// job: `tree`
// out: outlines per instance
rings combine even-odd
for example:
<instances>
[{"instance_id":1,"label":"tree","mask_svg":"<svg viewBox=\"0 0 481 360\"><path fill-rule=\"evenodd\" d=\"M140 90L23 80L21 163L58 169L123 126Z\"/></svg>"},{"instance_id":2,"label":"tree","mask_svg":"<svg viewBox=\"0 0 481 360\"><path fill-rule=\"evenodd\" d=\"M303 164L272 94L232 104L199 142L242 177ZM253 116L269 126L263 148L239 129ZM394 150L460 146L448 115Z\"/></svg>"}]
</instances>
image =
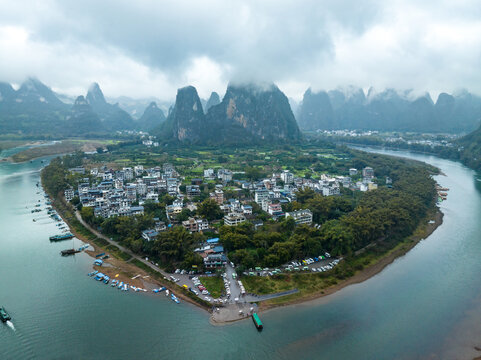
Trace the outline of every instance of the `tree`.
<instances>
[{"instance_id":1,"label":"tree","mask_svg":"<svg viewBox=\"0 0 481 360\"><path fill-rule=\"evenodd\" d=\"M209 198L205 200L198 206L197 213L205 218L210 221L215 220L221 219L223 217L223 213L219 206L215 201L215 200Z\"/></svg>"}]
</instances>

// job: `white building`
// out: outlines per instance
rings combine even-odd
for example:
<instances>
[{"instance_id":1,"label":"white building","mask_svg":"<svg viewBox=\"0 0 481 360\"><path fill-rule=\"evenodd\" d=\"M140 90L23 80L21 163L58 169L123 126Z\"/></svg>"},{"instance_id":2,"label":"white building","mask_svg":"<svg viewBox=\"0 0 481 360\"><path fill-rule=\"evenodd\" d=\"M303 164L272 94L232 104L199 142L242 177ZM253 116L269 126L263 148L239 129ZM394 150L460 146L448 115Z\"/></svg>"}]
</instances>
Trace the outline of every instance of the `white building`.
<instances>
[{"instance_id":1,"label":"white building","mask_svg":"<svg viewBox=\"0 0 481 360\"><path fill-rule=\"evenodd\" d=\"M284 170L281 174L281 179L284 183L285 184L290 184L294 182L294 175L287 170Z\"/></svg>"},{"instance_id":2,"label":"white building","mask_svg":"<svg viewBox=\"0 0 481 360\"><path fill-rule=\"evenodd\" d=\"M236 226L241 223L246 221L246 219L244 215L243 214L235 213L229 213L229 214L224 216L224 224L228 226Z\"/></svg>"},{"instance_id":3,"label":"white building","mask_svg":"<svg viewBox=\"0 0 481 360\"><path fill-rule=\"evenodd\" d=\"M311 211L307 209L303 210L302 210L290 212L286 212L285 217L286 215L286 218L290 216L294 219L296 224L306 224L310 225L312 222L312 218L313 216Z\"/></svg>"}]
</instances>

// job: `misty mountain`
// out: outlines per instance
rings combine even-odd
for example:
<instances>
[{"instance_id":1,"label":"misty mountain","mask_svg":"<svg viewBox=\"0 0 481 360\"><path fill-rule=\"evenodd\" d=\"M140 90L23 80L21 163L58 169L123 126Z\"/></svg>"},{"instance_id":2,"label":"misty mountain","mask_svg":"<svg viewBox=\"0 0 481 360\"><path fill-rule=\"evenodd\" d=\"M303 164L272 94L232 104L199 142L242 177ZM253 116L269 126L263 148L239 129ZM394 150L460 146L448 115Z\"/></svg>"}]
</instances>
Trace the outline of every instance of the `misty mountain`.
<instances>
[{"instance_id":1,"label":"misty mountain","mask_svg":"<svg viewBox=\"0 0 481 360\"><path fill-rule=\"evenodd\" d=\"M157 134L166 140L171 140L188 143L204 143L207 139L209 130L206 126L206 121L201 102L196 89L192 86L189 86L178 89L175 103L166 121L152 133Z\"/></svg>"},{"instance_id":2,"label":"misty mountain","mask_svg":"<svg viewBox=\"0 0 481 360\"><path fill-rule=\"evenodd\" d=\"M391 131L447 132L456 132L471 131L477 127L481 118L481 98L464 91L455 96L444 93L440 94L435 104L429 94L414 96L411 91L399 92L393 89L387 89L378 93L371 87L366 97L363 90L359 88L349 87L350 88L327 91L327 98L325 91L313 92L310 88L306 91L297 113L297 118L302 129L309 130L353 129Z\"/></svg>"},{"instance_id":3,"label":"misty mountain","mask_svg":"<svg viewBox=\"0 0 481 360\"><path fill-rule=\"evenodd\" d=\"M223 99L220 103L209 108L207 114L203 113L200 100L195 87L189 86L178 90L175 105L166 122L156 131L165 139L172 139L180 142L200 144L242 144L292 142L300 140L301 135L286 96L274 84L264 87L250 84L248 85L229 85Z\"/></svg>"},{"instance_id":4,"label":"misty mountain","mask_svg":"<svg viewBox=\"0 0 481 360\"><path fill-rule=\"evenodd\" d=\"M133 119L127 112L123 110L116 104L114 105L107 102L98 84L94 82L90 87L86 96L86 100L89 104L94 112L99 116L104 128L112 131L130 129L134 129L135 125Z\"/></svg>"},{"instance_id":5,"label":"misty mountain","mask_svg":"<svg viewBox=\"0 0 481 360\"><path fill-rule=\"evenodd\" d=\"M154 97L140 98L133 98L126 96L112 97L106 96L106 101L113 104L118 103L118 106L129 114L134 120L134 121L140 119L144 112L147 107L153 102L155 102L158 108L162 110L166 114L169 108L173 104L169 101L163 101L159 99Z\"/></svg>"},{"instance_id":6,"label":"misty mountain","mask_svg":"<svg viewBox=\"0 0 481 360\"><path fill-rule=\"evenodd\" d=\"M99 132L103 127L99 117L93 110L89 103L83 96L79 96L75 101L69 113L66 118L66 127L70 133L90 133Z\"/></svg>"},{"instance_id":7,"label":"misty mountain","mask_svg":"<svg viewBox=\"0 0 481 360\"><path fill-rule=\"evenodd\" d=\"M136 126L142 130L149 131L153 129L163 123L166 119L164 112L157 106L156 102L151 102L145 110L141 118L137 121Z\"/></svg>"},{"instance_id":8,"label":"misty mountain","mask_svg":"<svg viewBox=\"0 0 481 360\"><path fill-rule=\"evenodd\" d=\"M221 101L219 96L217 92L212 92L209 98L204 107L205 114L206 113L207 113L209 109L213 106L220 104Z\"/></svg>"},{"instance_id":9,"label":"misty mountain","mask_svg":"<svg viewBox=\"0 0 481 360\"><path fill-rule=\"evenodd\" d=\"M62 131L62 124L68 111L68 105L64 104L57 98L52 90L35 78L28 78L20 87L16 92L11 85L6 83L0 83L0 133L5 134L14 133L20 135L29 135L44 134L48 131L52 133Z\"/></svg>"}]
</instances>

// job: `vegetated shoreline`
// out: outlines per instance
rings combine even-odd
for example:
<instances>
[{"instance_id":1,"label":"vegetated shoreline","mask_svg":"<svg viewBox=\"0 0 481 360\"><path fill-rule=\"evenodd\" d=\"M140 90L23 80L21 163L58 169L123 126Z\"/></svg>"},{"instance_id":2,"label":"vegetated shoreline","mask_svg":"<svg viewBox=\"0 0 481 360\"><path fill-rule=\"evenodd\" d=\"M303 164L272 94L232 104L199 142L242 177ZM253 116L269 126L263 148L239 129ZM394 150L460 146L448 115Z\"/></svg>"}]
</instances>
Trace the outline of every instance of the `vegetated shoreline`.
<instances>
[{"instance_id":1,"label":"vegetated shoreline","mask_svg":"<svg viewBox=\"0 0 481 360\"><path fill-rule=\"evenodd\" d=\"M433 220L434 224L425 223L419 224L417 231L420 227L424 227L422 235L415 235L416 232L386 254L373 264L366 268L357 272L351 277L316 293L308 294L300 298L294 299L285 303L277 304L266 302L260 302L259 309L260 312L265 312L276 308L301 304L313 303L317 300L330 296L348 286L361 283L373 277L381 272L398 258L403 256L416 246L419 242L428 238L443 222L444 213L437 207Z\"/></svg>"}]
</instances>

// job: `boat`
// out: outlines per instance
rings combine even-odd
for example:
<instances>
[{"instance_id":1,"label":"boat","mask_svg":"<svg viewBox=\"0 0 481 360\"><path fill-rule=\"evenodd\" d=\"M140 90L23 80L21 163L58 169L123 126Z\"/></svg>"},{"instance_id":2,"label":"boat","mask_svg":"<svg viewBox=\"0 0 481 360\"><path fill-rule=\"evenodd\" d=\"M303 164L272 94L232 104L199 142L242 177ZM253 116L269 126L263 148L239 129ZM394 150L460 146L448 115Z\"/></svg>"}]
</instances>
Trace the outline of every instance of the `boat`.
<instances>
[{"instance_id":1,"label":"boat","mask_svg":"<svg viewBox=\"0 0 481 360\"><path fill-rule=\"evenodd\" d=\"M111 284L112 287L114 287L118 284L118 280L114 279Z\"/></svg>"},{"instance_id":2,"label":"boat","mask_svg":"<svg viewBox=\"0 0 481 360\"><path fill-rule=\"evenodd\" d=\"M109 257L109 255L106 255L101 258L103 259L108 259Z\"/></svg>"},{"instance_id":3,"label":"boat","mask_svg":"<svg viewBox=\"0 0 481 360\"><path fill-rule=\"evenodd\" d=\"M80 252L80 250L72 249L65 249L67 250L63 250L59 253L61 253L61 256L66 256L73 255L79 252Z\"/></svg>"},{"instance_id":4,"label":"boat","mask_svg":"<svg viewBox=\"0 0 481 360\"><path fill-rule=\"evenodd\" d=\"M169 296L169 290L167 288L166 292L166 296Z\"/></svg>"},{"instance_id":5,"label":"boat","mask_svg":"<svg viewBox=\"0 0 481 360\"><path fill-rule=\"evenodd\" d=\"M122 282L121 281L117 287L119 289L123 288L124 283Z\"/></svg>"},{"instance_id":6,"label":"boat","mask_svg":"<svg viewBox=\"0 0 481 360\"><path fill-rule=\"evenodd\" d=\"M102 273L97 273L95 277L94 278L95 280L100 281L106 276Z\"/></svg>"},{"instance_id":7,"label":"boat","mask_svg":"<svg viewBox=\"0 0 481 360\"><path fill-rule=\"evenodd\" d=\"M254 312L252 315L252 318L255 325L258 330L261 331L263 329L263 325L258 315Z\"/></svg>"},{"instance_id":8,"label":"boat","mask_svg":"<svg viewBox=\"0 0 481 360\"><path fill-rule=\"evenodd\" d=\"M108 284L110 280L110 277L106 275L105 274L103 282L106 284Z\"/></svg>"},{"instance_id":9,"label":"boat","mask_svg":"<svg viewBox=\"0 0 481 360\"><path fill-rule=\"evenodd\" d=\"M94 271L93 271L87 274L89 276L93 276L97 274L99 272L96 270Z\"/></svg>"},{"instance_id":10,"label":"boat","mask_svg":"<svg viewBox=\"0 0 481 360\"><path fill-rule=\"evenodd\" d=\"M11 319L10 315L7 312L4 307L0 307L0 319L1 319L3 323L4 322L11 320Z\"/></svg>"},{"instance_id":11,"label":"boat","mask_svg":"<svg viewBox=\"0 0 481 360\"><path fill-rule=\"evenodd\" d=\"M74 235L69 232L68 233L51 236L49 237L50 241L54 241L53 242L57 241L61 241L70 239L74 237Z\"/></svg>"},{"instance_id":12,"label":"boat","mask_svg":"<svg viewBox=\"0 0 481 360\"><path fill-rule=\"evenodd\" d=\"M179 299L172 293L171 295L171 299L178 304L180 303Z\"/></svg>"},{"instance_id":13,"label":"boat","mask_svg":"<svg viewBox=\"0 0 481 360\"><path fill-rule=\"evenodd\" d=\"M98 266L102 266L103 262L102 260L98 259L94 261L94 265Z\"/></svg>"},{"instance_id":14,"label":"boat","mask_svg":"<svg viewBox=\"0 0 481 360\"><path fill-rule=\"evenodd\" d=\"M99 258L104 255L105 255L105 253L101 253L94 256L97 258Z\"/></svg>"},{"instance_id":15,"label":"boat","mask_svg":"<svg viewBox=\"0 0 481 360\"><path fill-rule=\"evenodd\" d=\"M33 222L36 222L36 219L32 219Z\"/></svg>"}]
</instances>

